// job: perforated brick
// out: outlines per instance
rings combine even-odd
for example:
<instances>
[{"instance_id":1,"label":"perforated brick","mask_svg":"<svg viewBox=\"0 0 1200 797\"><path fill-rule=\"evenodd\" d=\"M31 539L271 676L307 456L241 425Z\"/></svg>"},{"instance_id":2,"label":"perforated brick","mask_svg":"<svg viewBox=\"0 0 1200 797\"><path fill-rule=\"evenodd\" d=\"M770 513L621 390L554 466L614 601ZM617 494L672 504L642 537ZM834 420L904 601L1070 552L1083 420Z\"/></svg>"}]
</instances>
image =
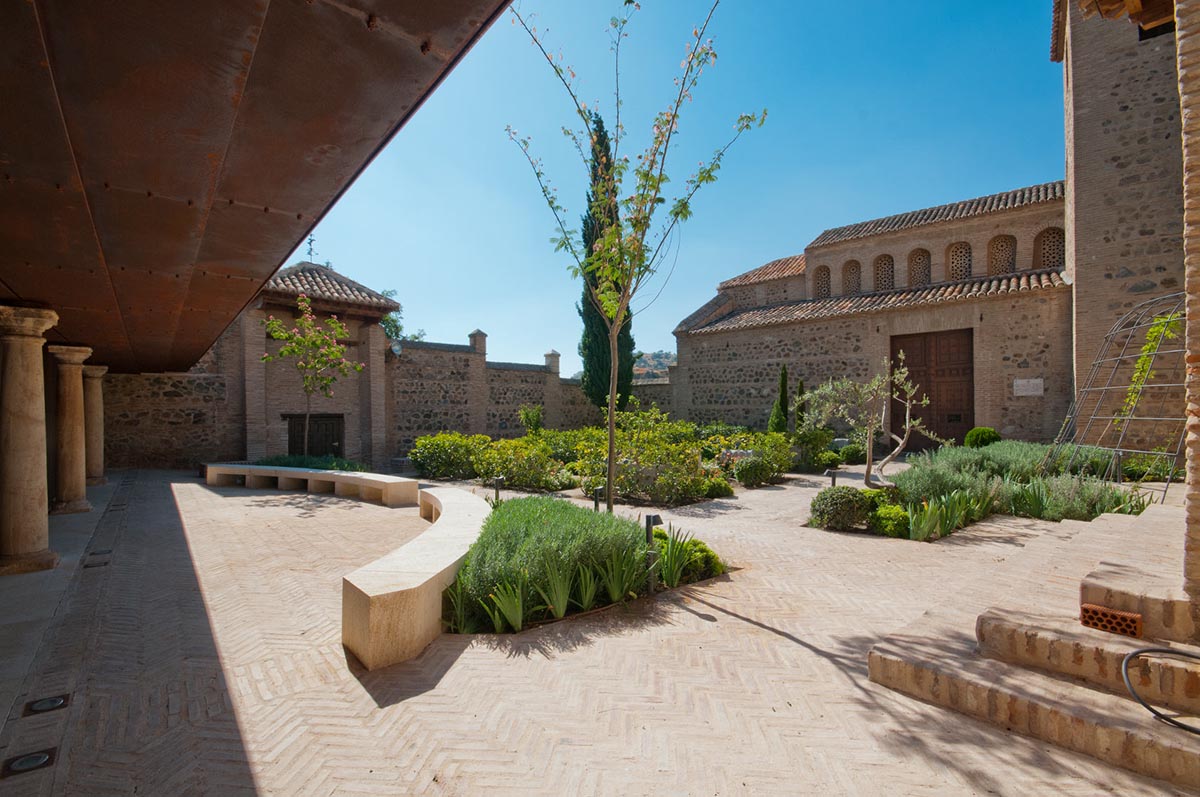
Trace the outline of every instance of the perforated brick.
<instances>
[{"instance_id":1,"label":"perforated brick","mask_svg":"<svg viewBox=\"0 0 1200 797\"><path fill-rule=\"evenodd\" d=\"M1093 604L1083 603L1081 607L1081 625L1110 633L1137 638L1141 638L1143 634L1143 618L1141 614L1113 609Z\"/></svg>"}]
</instances>

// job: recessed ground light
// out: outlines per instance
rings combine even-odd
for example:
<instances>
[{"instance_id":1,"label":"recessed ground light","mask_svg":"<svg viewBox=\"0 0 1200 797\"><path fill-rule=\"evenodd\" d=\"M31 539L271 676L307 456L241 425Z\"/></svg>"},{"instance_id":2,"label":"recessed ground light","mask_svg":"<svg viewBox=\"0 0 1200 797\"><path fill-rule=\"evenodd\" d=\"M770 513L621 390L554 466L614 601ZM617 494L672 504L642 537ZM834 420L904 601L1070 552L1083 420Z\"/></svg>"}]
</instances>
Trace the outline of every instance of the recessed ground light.
<instances>
[{"instance_id":1,"label":"recessed ground light","mask_svg":"<svg viewBox=\"0 0 1200 797\"><path fill-rule=\"evenodd\" d=\"M89 568L94 568L108 566L109 562L107 560L102 562L92 562L86 563L82 566L86 569Z\"/></svg>"},{"instance_id":2,"label":"recessed ground light","mask_svg":"<svg viewBox=\"0 0 1200 797\"><path fill-rule=\"evenodd\" d=\"M49 766L55 761L56 747L18 756L6 760L0 773L0 778L22 774Z\"/></svg>"},{"instance_id":3,"label":"recessed ground light","mask_svg":"<svg viewBox=\"0 0 1200 797\"><path fill-rule=\"evenodd\" d=\"M49 712L65 707L69 701L69 694L61 695L43 698L27 703L25 707L24 716Z\"/></svg>"},{"instance_id":4,"label":"recessed ground light","mask_svg":"<svg viewBox=\"0 0 1200 797\"><path fill-rule=\"evenodd\" d=\"M106 555L112 553L112 549L98 549L90 552L89 555Z\"/></svg>"}]
</instances>

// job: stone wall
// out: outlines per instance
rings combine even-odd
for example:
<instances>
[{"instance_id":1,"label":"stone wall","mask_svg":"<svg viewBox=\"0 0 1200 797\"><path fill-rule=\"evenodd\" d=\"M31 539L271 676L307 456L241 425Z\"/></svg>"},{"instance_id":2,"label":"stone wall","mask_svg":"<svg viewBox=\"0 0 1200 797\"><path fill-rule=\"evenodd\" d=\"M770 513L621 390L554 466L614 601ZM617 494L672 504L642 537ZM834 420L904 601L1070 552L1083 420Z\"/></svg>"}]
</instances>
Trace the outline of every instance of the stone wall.
<instances>
[{"instance_id":1,"label":"stone wall","mask_svg":"<svg viewBox=\"0 0 1200 797\"><path fill-rule=\"evenodd\" d=\"M464 345L404 342L400 356L388 353L386 357L387 383L387 447L398 456L406 454L417 437L444 431L457 431L465 433L483 433L485 426L482 408L473 399L477 392L472 384L484 371L485 356Z\"/></svg>"},{"instance_id":2,"label":"stone wall","mask_svg":"<svg viewBox=\"0 0 1200 797\"><path fill-rule=\"evenodd\" d=\"M218 460L241 460L245 455L245 417L242 384L238 360L241 346L241 327L235 321L191 372L171 374L109 374L104 379L106 467L114 468L191 468L202 462Z\"/></svg>"},{"instance_id":3,"label":"stone wall","mask_svg":"<svg viewBox=\"0 0 1200 797\"><path fill-rule=\"evenodd\" d=\"M666 413L673 414L673 398L671 384L669 379L658 379L634 380L632 387L632 393L640 402L643 408L654 406Z\"/></svg>"},{"instance_id":4,"label":"stone wall","mask_svg":"<svg viewBox=\"0 0 1200 797\"><path fill-rule=\"evenodd\" d=\"M709 334L677 333L679 363L671 369L672 405L676 416L700 422L717 420L764 429L777 393L780 365L786 364L793 387L799 378L809 387L839 375L863 381L878 371L890 354L891 336L972 328L975 366L974 412L976 425L993 426L1006 437L1035 440L1051 440L1064 418L1072 396L1070 321L1071 294L1067 288L1061 288L907 309L872 313L824 321ZM1044 390L1041 396L1016 396L1013 383L1017 379L1043 379Z\"/></svg>"},{"instance_id":5,"label":"stone wall","mask_svg":"<svg viewBox=\"0 0 1200 797\"><path fill-rule=\"evenodd\" d=\"M574 429L592 425L597 425L604 422L604 415L601 410L591 403L582 389L580 379L561 379L560 384L561 429Z\"/></svg>"},{"instance_id":6,"label":"stone wall","mask_svg":"<svg viewBox=\"0 0 1200 797\"><path fill-rule=\"evenodd\" d=\"M523 436L524 429L519 419L519 409L523 404L543 406L543 424L552 428L559 426L559 419L550 417L546 409L548 388L547 383L547 370L544 366L510 363L487 363L488 399L486 410L486 434L494 438L509 438Z\"/></svg>"},{"instance_id":7,"label":"stone wall","mask_svg":"<svg viewBox=\"0 0 1200 797\"><path fill-rule=\"evenodd\" d=\"M1183 226L1181 130L1174 36L1164 35L1140 41L1137 26L1108 22L1098 16L1085 20L1074 2L1069 4L1064 77L1067 101L1065 106L1067 203L1066 218L1068 271L1074 276L1075 381L1082 387L1104 337L1122 315L1142 300L1183 289Z\"/></svg>"}]
</instances>

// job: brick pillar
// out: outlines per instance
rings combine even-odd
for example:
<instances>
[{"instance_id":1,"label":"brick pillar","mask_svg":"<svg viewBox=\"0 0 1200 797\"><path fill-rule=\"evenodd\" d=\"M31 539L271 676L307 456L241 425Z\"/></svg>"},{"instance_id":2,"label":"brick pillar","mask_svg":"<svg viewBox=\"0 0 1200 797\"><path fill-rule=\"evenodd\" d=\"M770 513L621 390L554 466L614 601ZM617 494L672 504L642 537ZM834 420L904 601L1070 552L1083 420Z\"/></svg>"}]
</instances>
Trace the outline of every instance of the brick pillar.
<instances>
[{"instance_id":1,"label":"brick pillar","mask_svg":"<svg viewBox=\"0 0 1200 797\"><path fill-rule=\"evenodd\" d=\"M50 310L0 306L0 575L53 568L59 559L49 548L49 526L46 511L48 502L45 403L42 351L44 332L57 323L58 315Z\"/></svg>"},{"instance_id":2,"label":"brick pillar","mask_svg":"<svg viewBox=\"0 0 1200 797\"><path fill-rule=\"evenodd\" d=\"M1176 10L1177 60L1183 129L1184 201L1184 256L1186 303L1186 448L1187 452L1186 503L1186 538L1184 567L1185 589L1190 598L1195 626L1200 629L1200 0L1177 0Z\"/></svg>"},{"instance_id":3,"label":"brick pillar","mask_svg":"<svg viewBox=\"0 0 1200 797\"><path fill-rule=\"evenodd\" d=\"M104 413L103 378L108 370L108 366L94 365L83 366L83 378L86 445L85 443L86 477L88 485L100 485L106 482L104 475Z\"/></svg>"},{"instance_id":4,"label":"brick pillar","mask_svg":"<svg viewBox=\"0 0 1200 797\"><path fill-rule=\"evenodd\" d=\"M470 346L473 351L468 366L468 434L487 434L487 412L490 401L490 395L486 362L486 344L487 334L477 328L469 336Z\"/></svg>"},{"instance_id":5,"label":"brick pillar","mask_svg":"<svg viewBox=\"0 0 1200 797\"><path fill-rule=\"evenodd\" d=\"M544 426L550 429L561 429L563 424L562 399L562 389L560 375L560 353L552 349L544 355L547 373L543 392Z\"/></svg>"},{"instance_id":6,"label":"brick pillar","mask_svg":"<svg viewBox=\"0 0 1200 797\"><path fill-rule=\"evenodd\" d=\"M267 436L265 364L261 359L266 349L266 334L262 324L265 314L260 310L246 310L241 317L242 328L246 438L246 458L251 462L265 457L267 453Z\"/></svg>"},{"instance_id":7,"label":"brick pillar","mask_svg":"<svg viewBox=\"0 0 1200 797\"><path fill-rule=\"evenodd\" d=\"M83 375L83 362L93 353L90 347L53 345L46 348L56 358L57 378L55 425L56 432L55 495L50 507L51 514L63 514L87 512L92 510L86 496L86 443Z\"/></svg>"},{"instance_id":8,"label":"brick pillar","mask_svg":"<svg viewBox=\"0 0 1200 797\"><path fill-rule=\"evenodd\" d=\"M358 357L366 366L360 377L360 391L362 414L360 429L362 459L375 471L384 473L389 466L390 453L386 447L386 355L389 341L382 327L376 323L368 323L360 327Z\"/></svg>"}]
</instances>

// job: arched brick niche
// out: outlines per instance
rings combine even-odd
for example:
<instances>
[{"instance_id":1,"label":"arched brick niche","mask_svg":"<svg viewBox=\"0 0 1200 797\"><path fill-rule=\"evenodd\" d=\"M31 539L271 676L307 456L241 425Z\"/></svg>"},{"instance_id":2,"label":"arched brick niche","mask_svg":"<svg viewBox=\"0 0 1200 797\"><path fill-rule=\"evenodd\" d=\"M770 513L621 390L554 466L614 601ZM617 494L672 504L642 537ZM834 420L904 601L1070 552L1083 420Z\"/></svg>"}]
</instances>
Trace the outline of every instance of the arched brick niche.
<instances>
[{"instance_id":1,"label":"arched brick niche","mask_svg":"<svg viewBox=\"0 0 1200 797\"><path fill-rule=\"evenodd\" d=\"M972 274L972 252L969 242L955 242L948 247L946 253L946 278L951 281L962 280L970 278Z\"/></svg>"},{"instance_id":2,"label":"arched brick niche","mask_svg":"<svg viewBox=\"0 0 1200 797\"><path fill-rule=\"evenodd\" d=\"M929 251L923 248L913 249L908 256L908 286L915 287L929 285L931 281L931 255Z\"/></svg>"},{"instance_id":3,"label":"arched brick niche","mask_svg":"<svg viewBox=\"0 0 1200 797\"><path fill-rule=\"evenodd\" d=\"M873 289L876 291L883 291L892 290L895 286L895 266L894 259L891 255L885 254L877 257L874 263L874 280Z\"/></svg>"},{"instance_id":4,"label":"arched brick niche","mask_svg":"<svg viewBox=\"0 0 1200 797\"><path fill-rule=\"evenodd\" d=\"M1033 267L1037 269L1062 268L1065 264L1065 233L1062 227L1049 227L1038 233L1034 241L1034 252Z\"/></svg>"},{"instance_id":5,"label":"arched brick niche","mask_svg":"<svg viewBox=\"0 0 1200 797\"><path fill-rule=\"evenodd\" d=\"M831 294L831 272L829 266L821 265L814 270L812 277L812 295L814 299L822 299L829 298Z\"/></svg>"},{"instance_id":6,"label":"arched brick niche","mask_svg":"<svg viewBox=\"0 0 1200 797\"><path fill-rule=\"evenodd\" d=\"M861 264L856 260L850 260L843 265L843 274L842 291L843 295L856 295L862 293L862 273Z\"/></svg>"},{"instance_id":7,"label":"arched brick niche","mask_svg":"<svg viewBox=\"0 0 1200 797\"><path fill-rule=\"evenodd\" d=\"M992 238L988 246L988 276L994 276L1012 273L1016 270L1016 239L1013 235L1002 234Z\"/></svg>"}]
</instances>

